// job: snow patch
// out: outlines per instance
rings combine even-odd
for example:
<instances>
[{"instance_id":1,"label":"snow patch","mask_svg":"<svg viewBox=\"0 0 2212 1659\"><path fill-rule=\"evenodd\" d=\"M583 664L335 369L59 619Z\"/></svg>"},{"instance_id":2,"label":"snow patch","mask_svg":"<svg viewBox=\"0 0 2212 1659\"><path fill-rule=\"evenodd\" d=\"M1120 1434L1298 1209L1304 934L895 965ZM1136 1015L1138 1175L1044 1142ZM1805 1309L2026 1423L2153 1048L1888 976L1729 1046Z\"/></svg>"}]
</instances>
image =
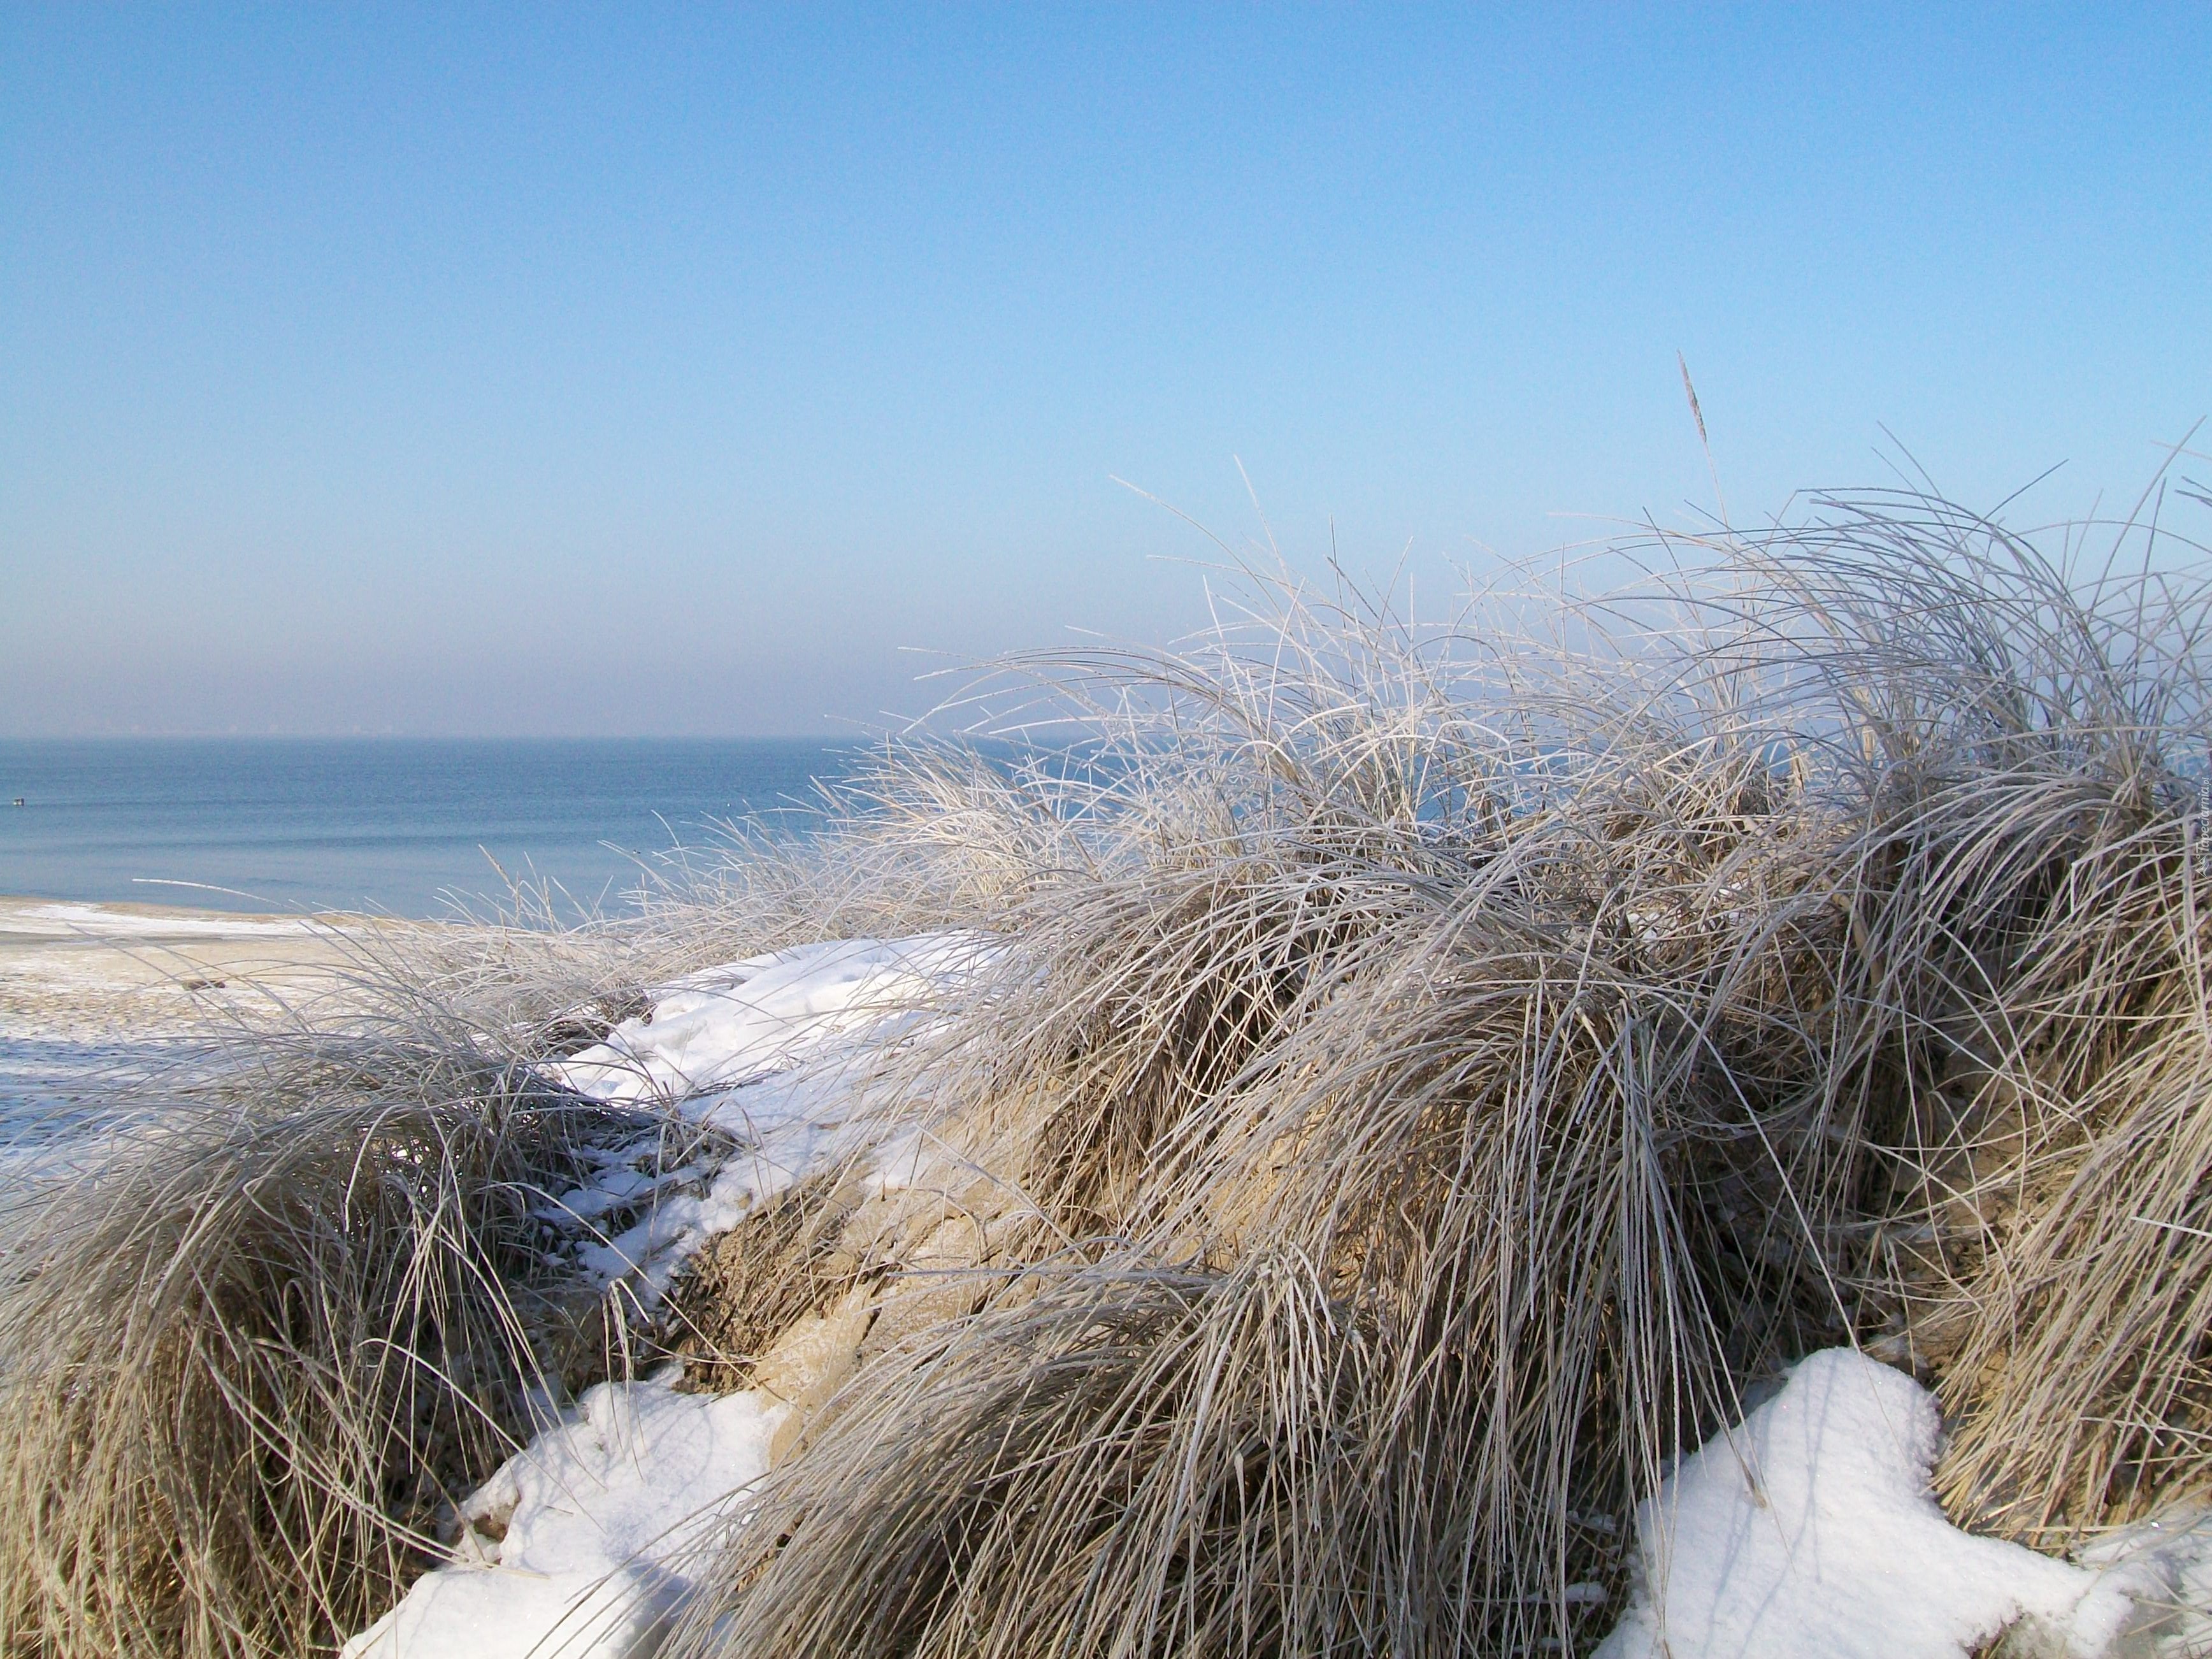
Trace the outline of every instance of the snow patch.
<instances>
[{"instance_id":1,"label":"snow patch","mask_svg":"<svg viewBox=\"0 0 2212 1659\"><path fill-rule=\"evenodd\" d=\"M686 1167L653 1179L620 1164L586 1187L562 1194L556 1206L574 1217L592 1219L635 1204L638 1188L646 1189L649 1200L633 1224L611 1237L581 1245L576 1260L586 1274L605 1284L626 1279L648 1306L661 1296L683 1261L712 1237L735 1226L759 1206L857 1147L868 1126L852 1116L852 1095L837 1075L795 1073L769 1078L686 1104L686 1115L732 1135L738 1147L710 1171ZM687 1181L698 1189L659 1195L659 1188Z\"/></svg>"},{"instance_id":2,"label":"snow patch","mask_svg":"<svg viewBox=\"0 0 2212 1659\"><path fill-rule=\"evenodd\" d=\"M661 1297L681 1263L708 1238L737 1224L754 1208L864 1145L879 1126L861 1118L842 1062L912 1028L933 998L958 985L998 948L981 935L942 933L890 940L865 939L823 942L698 971L647 994L649 1012L615 1027L602 1042L544 1069L550 1079L592 1098L618 1103L658 1103L729 1138L737 1150L712 1168L658 1169L653 1143L617 1151L590 1182L558 1195L547 1218L589 1226L595 1236L577 1249L578 1266L602 1283L627 1279L648 1306ZM596 1224L635 1213L635 1220L609 1235Z\"/></svg>"},{"instance_id":3,"label":"snow patch","mask_svg":"<svg viewBox=\"0 0 2212 1659\"><path fill-rule=\"evenodd\" d=\"M2142 1556L2123 1541L2104 1559L2075 1565L1953 1528L1934 1500L1928 1480L1942 1436L1936 1401L1907 1376L1845 1348L1818 1352L1796 1366L1782 1392L1685 1462L1637 1518L1644 1571L1632 1607L1598 1650L1598 1659L1958 1659L2010 1631L2007 1651L2081 1659L2110 1653L2181 1653L2181 1647L2114 1645L2143 1629L2135 1595L2152 1584L2177 1585L2187 1570L2178 1554L2129 1571L2118 1565Z\"/></svg>"},{"instance_id":4,"label":"snow patch","mask_svg":"<svg viewBox=\"0 0 2212 1659\"><path fill-rule=\"evenodd\" d=\"M653 994L651 1012L618 1024L604 1040L548 1071L567 1086L589 1097L611 1103L674 1102L737 1085L799 1063L834 1042L913 1017L917 1005L971 972L993 945L976 935L941 933L893 940L848 939L798 947L689 975Z\"/></svg>"},{"instance_id":5,"label":"snow patch","mask_svg":"<svg viewBox=\"0 0 2212 1659\"><path fill-rule=\"evenodd\" d=\"M2212 1510L2158 1516L2105 1534L2078 1553L2077 1560L2100 1574L2097 1595L2103 1611L2118 1621L2118 1633L2110 1650L2115 1659L2196 1659L2212 1651Z\"/></svg>"},{"instance_id":6,"label":"snow patch","mask_svg":"<svg viewBox=\"0 0 2212 1659\"><path fill-rule=\"evenodd\" d=\"M459 1559L420 1578L397 1607L343 1644L340 1659L638 1659L657 1649L669 1620L693 1589L702 1538L741 1506L745 1490L768 1470L769 1445L789 1408L750 1391L716 1397L675 1393L676 1368L647 1382L603 1384L588 1391L564 1421L509 1461L461 1507L469 1527Z\"/></svg>"}]
</instances>

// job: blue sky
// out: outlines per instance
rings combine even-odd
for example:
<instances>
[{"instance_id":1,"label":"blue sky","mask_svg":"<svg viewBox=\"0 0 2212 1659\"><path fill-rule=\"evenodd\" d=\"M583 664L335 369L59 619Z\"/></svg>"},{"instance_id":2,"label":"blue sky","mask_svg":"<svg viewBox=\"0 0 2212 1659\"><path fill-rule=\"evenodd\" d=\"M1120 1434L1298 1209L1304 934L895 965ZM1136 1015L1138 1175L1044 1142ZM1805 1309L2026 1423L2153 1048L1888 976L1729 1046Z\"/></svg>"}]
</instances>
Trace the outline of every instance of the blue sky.
<instances>
[{"instance_id":1,"label":"blue sky","mask_svg":"<svg viewBox=\"0 0 2212 1659\"><path fill-rule=\"evenodd\" d=\"M927 703L920 668L1063 638L1068 626L1164 639L1201 619L1194 532L1111 480L1127 478L1239 542L1260 529L1231 457L1241 457L1286 553L1376 569L1535 553L1621 517L1681 520L1711 498L1674 362L1687 356L1736 515L1775 511L1795 488L1881 481L1885 425L1960 499L1984 505L2061 461L2021 516L2069 514L2133 494L2212 393L2212 7L2159 8L884 9L8 8L0 15L0 732L790 732L842 729Z\"/></svg>"}]
</instances>

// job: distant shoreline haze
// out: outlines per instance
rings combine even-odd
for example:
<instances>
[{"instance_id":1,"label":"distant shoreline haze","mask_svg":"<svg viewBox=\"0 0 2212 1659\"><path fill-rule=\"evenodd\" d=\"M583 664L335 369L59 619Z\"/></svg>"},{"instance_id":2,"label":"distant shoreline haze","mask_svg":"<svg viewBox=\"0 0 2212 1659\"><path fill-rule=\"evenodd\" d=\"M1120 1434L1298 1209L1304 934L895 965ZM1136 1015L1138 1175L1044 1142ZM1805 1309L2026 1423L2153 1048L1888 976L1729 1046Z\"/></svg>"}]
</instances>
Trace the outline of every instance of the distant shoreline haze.
<instances>
[{"instance_id":1,"label":"distant shoreline haze","mask_svg":"<svg viewBox=\"0 0 2212 1659\"><path fill-rule=\"evenodd\" d=\"M799 822L821 781L843 776L863 744L811 738L105 738L0 740L0 893L94 902L131 902L270 912L346 909L429 917L504 901L511 880L554 883L578 910L625 908L656 859L678 847L710 847L727 821L759 816Z\"/></svg>"}]
</instances>

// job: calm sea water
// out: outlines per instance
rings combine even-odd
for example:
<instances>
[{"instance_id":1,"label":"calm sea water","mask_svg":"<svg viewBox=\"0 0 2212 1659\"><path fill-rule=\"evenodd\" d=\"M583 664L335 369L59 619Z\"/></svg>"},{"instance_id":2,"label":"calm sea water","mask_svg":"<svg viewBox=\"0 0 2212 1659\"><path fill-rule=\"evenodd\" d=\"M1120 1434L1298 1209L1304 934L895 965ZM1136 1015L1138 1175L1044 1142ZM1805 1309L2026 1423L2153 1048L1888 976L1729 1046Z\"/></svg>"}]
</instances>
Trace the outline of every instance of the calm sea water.
<instances>
[{"instance_id":1,"label":"calm sea water","mask_svg":"<svg viewBox=\"0 0 2212 1659\"><path fill-rule=\"evenodd\" d=\"M501 897L507 876L554 880L582 904L618 909L641 879L635 859L711 843L716 823L750 814L783 815L810 796L813 780L842 776L855 756L852 749L805 740L469 740L107 739L87 741L0 741L0 893L271 911L365 908L410 917L450 914L454 898Z\"/></svg>"}]
</instances>

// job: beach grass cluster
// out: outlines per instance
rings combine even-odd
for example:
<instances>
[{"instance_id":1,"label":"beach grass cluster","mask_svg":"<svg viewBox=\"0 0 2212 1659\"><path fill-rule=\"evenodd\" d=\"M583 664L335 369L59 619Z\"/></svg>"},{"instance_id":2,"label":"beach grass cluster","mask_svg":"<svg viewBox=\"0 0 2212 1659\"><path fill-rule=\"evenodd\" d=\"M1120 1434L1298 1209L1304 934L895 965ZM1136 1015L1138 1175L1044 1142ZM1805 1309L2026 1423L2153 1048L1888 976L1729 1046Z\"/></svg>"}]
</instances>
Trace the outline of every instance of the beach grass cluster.
<instances>
[{"instance_id":1,"label":"beach grass cluster","mask_svg":"<svg viewBox=\"0 0 2212 1659\"><path fill-rule=\"evenodd\" d=\"M1953 1424L1938 1489L1955 1521L2047 1549L2212 1488L2212 722L2203 553L2155 518L2027 536L1919 491L1814 501L1782 525L1637 538L1549 574L1522 571L1430 621L1340 580L1316 589L1256 562L1225 572L1213 631L1185 650L1061 652L1006 661L945 713L990 740L902 739L830 799L807 840L738 843L622 922L474 947L439 934L374 965L382 1014L239 1037L220 1073L101 1173L19 1206L0 1309L4 1644L52 1655L297 1653L333 1644L439 1558L441 1520L563 1389L678 1355L699 1387L732 1387L796 1321L851 1329L850 1355L666 1639L676 1655L1172 1655L1587 1651L1620 1612L1634 1566L1633 1506L1796 1357L1853 1343L1929 1381ZM563 1092L542 1071L660 976L802 939L955 929L997 940L987 968L870 1055L856 1084L930 1151L929 1193L872 1193L859 1165L800 1183L708 1252L660 1310L587 1297L531 1230L587 1151L653 1125Z\"/></svg>"}]
</instances>

